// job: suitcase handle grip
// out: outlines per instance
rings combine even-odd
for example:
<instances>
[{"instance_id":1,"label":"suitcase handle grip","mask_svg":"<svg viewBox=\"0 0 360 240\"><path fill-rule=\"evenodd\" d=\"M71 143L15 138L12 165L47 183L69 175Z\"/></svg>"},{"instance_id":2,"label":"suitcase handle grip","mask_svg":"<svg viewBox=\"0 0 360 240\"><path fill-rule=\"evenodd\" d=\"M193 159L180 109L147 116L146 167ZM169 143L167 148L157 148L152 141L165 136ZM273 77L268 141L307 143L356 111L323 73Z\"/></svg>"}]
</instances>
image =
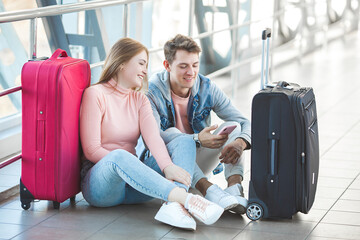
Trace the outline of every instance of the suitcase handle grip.
<instances>
[{"instance_id":1,"label":"suitcase handle grip","mask_svg":"<svg viewBox=\"0 0 360 240\"><path fill-rule=\"evenodd\" d=\"M282 88L287 88L290 84L285 81L279 81L276 86L278 86Z\"/></svg>"},{"instance_id":2,"label":"suitcase handle grip","mask_svg":"<svg viewBox=\"0 0 360 240\"><path fill-rule=\"evenodd\" d=\"M263 30L262 35L262 40L266 40L266 39L271 37L271 29L269 28L265 28L267 29Z\"/></svg>"},{"instance_id":3,"label":"suitcase handle grip","mask_svg":"<svg viewBox=\"0 0 360 240\"><path fill-rule=\"evenodd\" d=\"M61 49L57 49L50 58L50 60L54 60L58 58L59 57L68 57L67 53L66 51Z\"/></svg>"},{"instance_id":4,"label":"suitcase handle grip","mask_svg":"<svg viewBox=\"0 0 360 240\"><path fill-rule=\"evenodd\" d=\"M271 139L270 150L270 175L273 176L277 175L277 162L278 158L277 153L277 140L275 139Z\"/></svg>"}]
</instances>

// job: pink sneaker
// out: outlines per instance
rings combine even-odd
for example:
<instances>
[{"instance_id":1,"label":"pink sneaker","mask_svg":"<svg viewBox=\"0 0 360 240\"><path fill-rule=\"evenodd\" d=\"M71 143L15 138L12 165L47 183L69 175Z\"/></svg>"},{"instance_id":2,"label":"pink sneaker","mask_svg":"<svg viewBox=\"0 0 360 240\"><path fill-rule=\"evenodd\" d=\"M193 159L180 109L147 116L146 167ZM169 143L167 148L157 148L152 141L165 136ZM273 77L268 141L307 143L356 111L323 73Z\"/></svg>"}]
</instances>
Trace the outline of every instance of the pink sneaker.
<instances>
[{"instance_id":1,"label":"pink sneaker","mask_svg":"<svg viewBox=\"0 0 360 240\"><path fill-rule=\"evenodd\" d=\"M208 225L215 223L220 217L224 211L224 209L220 206L214 203L209 201L202 197L198 195L189 194L189 195L186 200L185 204L185 208L196 218L202 222Z\"/></svg>"},{"instance_id":2,"label":"pink sneaker","mask_svg":"<svg viewBox=\"0 0 360 240\"><path fill-rule=\"evenodd\" d=\"M180 228L192 230L196 230L196 222L188 212L180 203L176 202L165 202L161 207L154 218L159 221L172 226Z\"/></svg>"}]
</instances>

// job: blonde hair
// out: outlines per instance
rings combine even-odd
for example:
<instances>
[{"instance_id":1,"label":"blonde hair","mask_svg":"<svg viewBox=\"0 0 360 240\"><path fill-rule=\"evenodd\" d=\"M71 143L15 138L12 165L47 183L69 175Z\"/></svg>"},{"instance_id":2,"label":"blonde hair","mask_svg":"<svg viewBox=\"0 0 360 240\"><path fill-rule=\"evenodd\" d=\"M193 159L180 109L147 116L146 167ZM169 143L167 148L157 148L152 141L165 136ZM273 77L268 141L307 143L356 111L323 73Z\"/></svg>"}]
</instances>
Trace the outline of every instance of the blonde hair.
<instances>
[{"instance_id":1,"label":"blonde hair","mask_svg":"<svg viewBox=\"0 0 360 240\"><path fill-rule=\"evenodd\" d=\"M121 67L121 65L126 63L131 60L131 58L145 50L147 56L147 60L146 67L148 67L148 63L149 55L148 49L142 44L134 39L128 38L122 38L116 42L111 48L109 53L106 58L103 69L98 84L105 83L112 79L117 74ZM145 75L144 80L147 84L147 78ZM136 90L142 89L143 83L142 83L140 88Z\"/></svg>"}]
</instances>

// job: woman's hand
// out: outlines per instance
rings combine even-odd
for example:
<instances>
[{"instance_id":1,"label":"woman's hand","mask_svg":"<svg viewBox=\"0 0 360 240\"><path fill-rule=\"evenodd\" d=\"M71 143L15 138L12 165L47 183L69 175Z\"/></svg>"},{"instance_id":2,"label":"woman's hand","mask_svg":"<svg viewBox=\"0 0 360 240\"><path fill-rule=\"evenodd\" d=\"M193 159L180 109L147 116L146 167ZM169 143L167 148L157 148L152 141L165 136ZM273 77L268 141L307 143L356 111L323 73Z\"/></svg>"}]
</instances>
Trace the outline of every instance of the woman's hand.
<instances>
[{"instance_id":1,"label":"woman's hand","mask_svg":"<svg viewBox=\"0 0 360 240\"><path fill-rule=\"evenodd\" d=\"M190 186L191 184L191 177L190 175L187 171L180 167L174 164L170 165L163 170L166 179L176 181L181 183L187 186Z\"/></svg>"}]
</instances>

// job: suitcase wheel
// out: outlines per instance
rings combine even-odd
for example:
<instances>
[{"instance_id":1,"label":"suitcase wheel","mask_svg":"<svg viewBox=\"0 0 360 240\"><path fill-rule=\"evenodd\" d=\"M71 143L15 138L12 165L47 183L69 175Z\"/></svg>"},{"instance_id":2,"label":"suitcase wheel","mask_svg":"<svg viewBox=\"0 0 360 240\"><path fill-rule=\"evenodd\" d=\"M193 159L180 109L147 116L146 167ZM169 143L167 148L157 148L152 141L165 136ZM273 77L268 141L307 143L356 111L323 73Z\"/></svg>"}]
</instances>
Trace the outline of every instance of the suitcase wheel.
<instances>
[{"instance_id":1,"label":"suitcase wheel","mask_svg":"<svg viewBox=\"0 0 360 240\"><path fill-rule=\"evenodd\" d=\"M59 209L60 207L60 203L56 201L53 201L53 208L55 209Z\"/></svg>"},{"instance_id":2,"label":"suitcase wheel","mask_svg":"<svg viewBox=\"0 0 360 240\"><path fill-rule=\"evenodd\" d=\"M28 203L22 203L21 205L24 210L28 210L29 209L31 205L30 202Z\"/></svg>"},{"instance_id":3,"label":"suitcase wheel","mask_svg":"<svg viewBox=\"0 0 360 240\"><path fill-rule=\"evenodd\" d=\"M261 205L256 203L250 203L247 208L246 213L247 216L250 220L255 221L261 219L263 217L264 213L263 209Z\"/></svg>"}]
</instances>

